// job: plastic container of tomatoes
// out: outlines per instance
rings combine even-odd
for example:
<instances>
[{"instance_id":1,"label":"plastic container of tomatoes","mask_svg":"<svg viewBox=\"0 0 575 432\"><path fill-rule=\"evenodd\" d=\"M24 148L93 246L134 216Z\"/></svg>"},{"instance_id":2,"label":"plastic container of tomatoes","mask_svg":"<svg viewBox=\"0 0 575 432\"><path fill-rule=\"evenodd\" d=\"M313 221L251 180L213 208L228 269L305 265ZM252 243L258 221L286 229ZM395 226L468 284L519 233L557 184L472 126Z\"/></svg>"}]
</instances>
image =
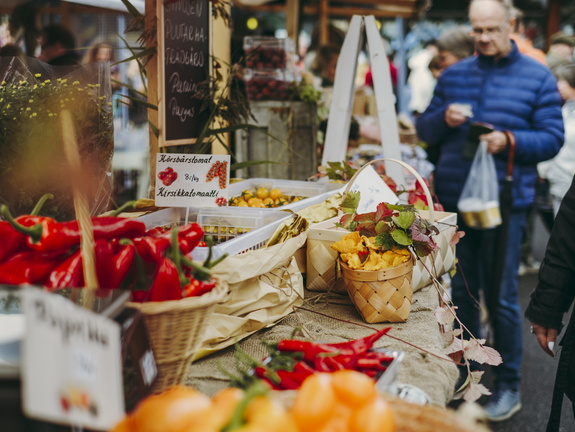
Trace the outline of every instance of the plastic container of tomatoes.
<instances>
[{"instance_id":1,"label":"plastic container of tomatoes","mask_svg":"<svg viewBox=\"0 0 575 432\"><path fill-rule=\"evenodd\" d=\"M295 45L292 39L288 38L280 38L261 36L245 36L243 46L245 54L245 64L246 68L258 70L285 69L295 67Z\"/></svg>"},{"instance_id":2,"label":"plastic container of tomatoes","mask_svg":"<svg viewBox=\"0 0 575 432\"><path fill-rule=\"evenodd\" d=\"M292 83L299 81L299 75L296 71L282 70L259 70L246 69L244 75L247 99L255 101L266 101L275 100L284 101L288 99L289 95L289 88Z\"/></svg>"},{"instance_id":3,"label":"plastic container of tomatoes","mask_svg":"<svg viewBox=\"0 0 575 432\"><path fill-rule=\"evenodd\" d=\"M230 200L236 199L248 190L255 196L259 188L264 188L268 190L277 189L281 192L283 201L286 203L277 207L262 208L262 210L267 210L271 211L284 210L298 211L307 207L324 201L333 194L338 193L343 193L345 186L340 183L323 183L307 181L260 178L252 178L229 184L229 192Z\"/></svg>"}]
</instances>

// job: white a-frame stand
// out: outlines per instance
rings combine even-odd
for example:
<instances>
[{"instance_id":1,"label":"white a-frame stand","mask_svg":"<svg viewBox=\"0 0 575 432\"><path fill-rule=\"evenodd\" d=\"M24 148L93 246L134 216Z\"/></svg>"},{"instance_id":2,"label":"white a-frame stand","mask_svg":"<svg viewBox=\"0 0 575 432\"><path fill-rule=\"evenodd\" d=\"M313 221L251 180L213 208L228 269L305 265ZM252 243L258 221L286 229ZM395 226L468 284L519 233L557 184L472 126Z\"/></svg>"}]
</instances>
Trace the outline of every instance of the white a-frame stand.
<instances>
[{"instance_id":1,"label":"white a-frame stand","mask_svg":"<svg viewBox=\"0 0 575 432\"><path fill-rule=\"evenodd\" d=\"M333 95L329 113L322 162L323 167L329 162L340 162L345 160L352 113L352 107L355 91L355 75L357 67L358 55L366 34L372 72L378 119L380 127L383 156L387 158L401 160L398 124L397 117L394 106L395 97L393 93L389 63L383 41L373 16L363 16L353 15L337 62ZM404 174L400 165L386 162L386 173L399 185L404 185Z\"/></svg>"}]
</instances>

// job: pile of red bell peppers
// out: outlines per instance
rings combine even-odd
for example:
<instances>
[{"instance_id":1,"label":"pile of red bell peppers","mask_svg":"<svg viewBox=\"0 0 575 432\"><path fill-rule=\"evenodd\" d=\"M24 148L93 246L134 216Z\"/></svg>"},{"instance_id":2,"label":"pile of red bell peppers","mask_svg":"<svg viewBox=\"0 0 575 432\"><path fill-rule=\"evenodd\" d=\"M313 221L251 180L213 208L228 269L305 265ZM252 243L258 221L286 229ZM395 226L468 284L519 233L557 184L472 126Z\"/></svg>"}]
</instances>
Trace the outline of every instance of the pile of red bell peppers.
<instances>
[{"instance_id":1,"label":"pile of red bell peppers","mask_svg":"<svg viewBox=\"0 0 575 432\"><path fill-rule=\"evenodd\" d=\"M113 216L91 217L94 241L95 267L100 290L131 289L133 299L140 302L177 300L186 297L201 295L213 289L216 284L209 270L225 256L211 262L211 256L202 264L193 261L186 256L203 241L204 232L199 224L193 222L181 227L146 229L145 223L135 219ZM51 218L36 215L34 210L30 215L13 217L6 206L0 206L4 219L0 223L0 283L13 285L30 284L44 286L49 290L84 287L83 261L80 246L81 230L77 221L59 222Z\"/></svg>"}]
</instances>

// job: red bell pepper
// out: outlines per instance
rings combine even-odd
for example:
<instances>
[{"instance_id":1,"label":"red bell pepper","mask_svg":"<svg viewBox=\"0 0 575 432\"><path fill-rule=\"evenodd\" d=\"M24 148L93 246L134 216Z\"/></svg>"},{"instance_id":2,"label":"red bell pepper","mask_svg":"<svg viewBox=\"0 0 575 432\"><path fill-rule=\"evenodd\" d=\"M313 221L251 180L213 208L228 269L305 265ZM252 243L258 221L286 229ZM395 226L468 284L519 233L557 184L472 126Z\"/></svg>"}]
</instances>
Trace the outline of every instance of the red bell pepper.
<instances>
[{"instance_id":1,"label":"red bell pepper","mask_svg":"<svg viewBox=\"0 0 575 432\"><path fill-rule=\"evenodd\" d=\"M16 230L28 235L27 242L28 247L39 252L63 252L80 243L81 231L77 220L61 223L51 218L36 216L21 216L14 219L5 204L1 208L2 215ZM146 230L144 222L133 219L116 217L92 217L91 220L94 239L132 238L142 236Z\"/></svg>"},{"instance_id":2,"label":"red bell pepper","mask_svg":"<svg viewBox=\"0 0 575 432\"><path fill-rule=\"evenodd\" d=\"M63 257L62 254L47 253L47 254L34 251L24 251L14 255L5 261L0 266L0 283L15 285L42 283L45 279L58 264L62 262Z\"/></svg>"},{"instance_id":3,"label":"red bell pepper","mask_svg":"<svg viewBox=\"0 0 575 432\"><path fill-rule=\"evenodd\" d=\"M126 243L122 243L116 240L112 241L104 239L97 239L94 246L95 256L96 272L98 279L99 287L103 289L118 289L121 285L134 263L136 250L135 246L132 242Z\"/></svg>"},{"instance_id":4,"label":"red bell pepper","mask_svg":"<svg viewBox=\"0 0 575 432\"><path fill-rule=\"evenodd\" d=\"M149 301L165 301L182 299L182 289L180 283L180 277L176 266L170 258L163 258L157 270L151 287L149 291Z\"/></svg>"},{"instance_id":5,"label":"red bell pepper","mask_svg":"<svg viewBox=\"0 0 575 432\"><path fill-rule=\"evenodd\" d=\"M27 249L26 242L26 236L23 234L17 231L6 221L0 221L0 263L17 253Z\"/></svg>"},{"instance_id":6,"label":"red bell pepper","mask_svg":"<svg viewBox=\"0 0 575 432\"><path fill-rule=\"evenodd\" d=\"M142 237L138 237L133 239L137 251L145 262L159 264L164 256L171 243L169 238L159 237L144 236Z\"/></svg>"},{"instance_id":7,"label":"red bell pepper","mask_svg":"<svg viewBox=\"0 0 575 432\"><path fill-rule=\"evenodd\" d=\"M79 288L84 286L83 267L83 263L81 251L79 248L67 258L52 271L44 285L50 291L63 288Z\"/></svg>"}]
</instances>

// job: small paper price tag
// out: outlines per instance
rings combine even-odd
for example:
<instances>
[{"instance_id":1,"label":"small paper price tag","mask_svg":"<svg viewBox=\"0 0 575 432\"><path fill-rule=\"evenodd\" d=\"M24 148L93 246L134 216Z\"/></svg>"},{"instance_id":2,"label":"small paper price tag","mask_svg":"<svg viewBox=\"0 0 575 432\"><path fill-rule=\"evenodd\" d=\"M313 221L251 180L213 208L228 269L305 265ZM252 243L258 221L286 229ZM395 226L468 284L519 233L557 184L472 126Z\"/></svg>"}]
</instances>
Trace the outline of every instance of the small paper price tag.
<instances>
[{"instance_id":1,"label":"small paper price tag","mask_svg":"<svg viewBox=\"0 0 575 432\"><path fill-rule=\"evenodd\" d=\"M155 199L156 205L164 207L215 207L227 204L228 195L230 155L163 154L165 153L158 153L156 163L156 192Z\"/></svg>"},{"instance_id":2,"label":"small paper price tag","mask_svg":"<svg viewBox=\"0 0 575 432\"><path fill-rule=\"evenodd\" d=\"M28 417L51 422L86 427L92 430L109 430L125 415L124 411L120 335L120 326L110 319L77 306L59 295L49 293L30 287L23 290L23 307L26 323L26 333L23 341L22 376L23 408Z\"/></svg>"}]
</instances>

